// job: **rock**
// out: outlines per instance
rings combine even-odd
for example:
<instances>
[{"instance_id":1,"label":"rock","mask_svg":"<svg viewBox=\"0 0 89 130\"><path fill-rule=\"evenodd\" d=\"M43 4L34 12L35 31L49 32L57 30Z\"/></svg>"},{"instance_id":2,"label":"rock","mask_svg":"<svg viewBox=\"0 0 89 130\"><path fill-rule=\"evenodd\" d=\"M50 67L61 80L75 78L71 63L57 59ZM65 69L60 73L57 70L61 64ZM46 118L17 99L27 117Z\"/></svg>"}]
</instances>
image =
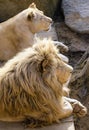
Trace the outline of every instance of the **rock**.
<instances>
[{"instance_id":1,"label":"rock","mask_svg":"<svg viewBox=\"0 0 89 130\"><path fill-rule=\"evenodd\" d=\"M34 1L32 0L0 0L0 22L4 21L20 12L21 11L27 8L28 8L28 6ZM55 11L58 3L60 1L58 0L44 0L46 1L39 0L35 0L35 3L40 10L44 11L45 14L51 17L53 17Z\"/></svg>"},{"instance_id":2,"label":"rock","mask_svg":"<svg viewBox=\"0 0 89 130\"><path fill-rule=\"evenodd\" d=\"M65 18L65 22L67 25L69 27L73 30L81 33L85 33L89 34L89 0L63 0L62 2L62 6L64 13Z\"/></svg>"},{"instance_id":3,"label":"rock","mask_svg":"<svg viewBox=\"0 0 89 130\"><path fill-rule=\"evenodd\" d=\"M76 33L73 31L67 26L66 26L64 22L59 22L61 23L55 23L55 28L57 33L58 39L58 40L62 42L69 47L69 51L74 52L72 53L81 52L85 52L87 48L89 45L89 34L82 34Z\"/></svg>"},{"instance_id":4,"label":"rock","mask_svg":"<svg viewBox=\"0 0 89 130\"><path fill-rule=\"evenodd\" d=\"M11 122L13 123L7 122L0 122L0 130L65 130L66 127L66 130L75 130L74 126L73 117L68 117L70 118L63 119L61 123L59 124L55 124L47 126L40 128L24 128L24 125L23 124L19 122L20 123Z\"/></svg>"}]
</instances>

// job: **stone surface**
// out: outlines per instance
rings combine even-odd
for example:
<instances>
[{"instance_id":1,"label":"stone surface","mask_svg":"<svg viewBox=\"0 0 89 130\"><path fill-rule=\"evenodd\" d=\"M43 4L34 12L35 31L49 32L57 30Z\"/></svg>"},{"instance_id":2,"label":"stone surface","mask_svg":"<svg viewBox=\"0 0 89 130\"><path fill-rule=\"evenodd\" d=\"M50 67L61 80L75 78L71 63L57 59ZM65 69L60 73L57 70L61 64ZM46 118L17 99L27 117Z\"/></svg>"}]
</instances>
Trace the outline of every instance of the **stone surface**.
<instances>
[{"instance_id":1,"label":"stone surface","mask_svg":"<svg viewBox=\"0 0 89 130\"><path fill-rule=\"evenodd\" d=\"M20 123L9 123L5 122L7 123L3 122L0 122L0 130L76 130L74 128L74 124L71 116L70 118L68 118L64 120L63 121L62 123L58 124L56 124L49 126L41 128L33 128L35 129L31 128L24 128L24 126Z\"/></svg>"},{"instance_id":2,"label":"stone surface","mask_svg":"<svg viewBox=\"0 0 89 130\"><path fill-rule=\"evenodd\" d=\"M56 33L57 31L58 40L62 42L69 47L69 52L71 52L75 53L75 55L74 53L72 60L76 55L76 51L77 52L81 52L81 53L85 52L87 48L89 45L89 34L84 34L76 33L69 28L64 22L59 22L61 23L55 23ZM77 54L78 56L78 53Z\"/></svg>"},{"instance_id":3,"label":"stone surface","mask_svg":"<svg viewBox=\"0 0 89 130\"><path fill-rule=\"evenodd\" d=\"M4 21L20 12L21 11L27 8L28 8L29 5L33 2L35 2L37 6L40 10L44 11L45 14L51 17L53 17L55 11L59 1L61 0L43 0L45 1L39 0L34 0L36 1L30 0L0 0L0 22Z\"/></svg>"},{"instance_id":4,"label":"stone surface","mask_svg":"<svg viewBox=\"0 0 89 130\"><path fill-rule=\"evenodd\" d=\"M78 32L83 33L88 33L89 35L89 0L63 0L62 3L62 7L64 12L65 18L65 23L72 29Z\"/></svg>"}]
</instances>

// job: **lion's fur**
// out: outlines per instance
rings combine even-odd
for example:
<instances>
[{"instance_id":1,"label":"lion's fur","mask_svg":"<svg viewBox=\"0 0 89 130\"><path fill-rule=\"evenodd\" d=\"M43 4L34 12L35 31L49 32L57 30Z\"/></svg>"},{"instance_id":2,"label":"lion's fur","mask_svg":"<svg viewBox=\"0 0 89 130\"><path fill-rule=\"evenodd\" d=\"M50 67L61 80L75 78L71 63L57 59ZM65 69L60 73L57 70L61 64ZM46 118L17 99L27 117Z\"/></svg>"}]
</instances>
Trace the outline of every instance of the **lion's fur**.
<instances>
[{"instance_id":1,"label":"lion's fur","mask_svg":"<svg viewBox=\"0 0 89 130\"><path fill-rule=\"evenodd\" d=\"M34 3L33 3L29 6L30 7L26 9L21 12L15 16L2 23L0 23L0 60L5 61L9 60L10 59L14 56L17 54L15 53L17 53L23 49L33 45L34 43L34 39L35 33L40 32L38 31L48 30L50 25L52 21L52 19L44 15L43 12L38 9Z\"/></svg>"},{"instance_id":2,"label":"lion's fur","mask_svg":"<svg viewBox=\"0 0 89 130\"><path fill-rule=\"evenodd\" d=\"M4 121L8 119L8 121L19 120L23 120L27 118L29 119L32 118L36 120L44 121L50 124L51 123L58 120L59 119L64 118L60 115L64 112L63 105L64 104L62 99L63 95L63 87L62 83L59 82L58 77L55 72L57 68L61 66L68 71L64 65L62 61L58 56L58 52L57 48L53 45L53 41L46 39L40 40L38 39L36 44L31 48L29 48L20 53L15 57L7 62L0 70L0 120L4 120ZM65 115L65 117L68 116L68 115ZM71 111L69 114L70 115Z\"/></svg>"}]
</instances>

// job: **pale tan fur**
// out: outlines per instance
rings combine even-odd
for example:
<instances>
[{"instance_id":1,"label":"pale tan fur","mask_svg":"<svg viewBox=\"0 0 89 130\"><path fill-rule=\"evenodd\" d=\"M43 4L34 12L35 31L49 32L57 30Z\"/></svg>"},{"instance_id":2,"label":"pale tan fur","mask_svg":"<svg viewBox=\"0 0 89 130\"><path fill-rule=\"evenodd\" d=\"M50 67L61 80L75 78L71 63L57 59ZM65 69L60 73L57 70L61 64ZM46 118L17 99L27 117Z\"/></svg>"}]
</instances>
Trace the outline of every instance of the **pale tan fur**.
<instances>
[{"instance_id":1,"label":"pale tan fur","mask_svg":"<svg viewBox=\"0 0 89 130\"><path fill-rule=\"evenodd\" d=\"M0 60L5 61L6 61L14 56L20 51L24 48L26 48L33 45L34 43L34 34L40 31L44 30L48 30L51 23L52 23L52 19L44 15L43 12L36 8L36 6L33 2L29 7L29 8L26 9L15 16L4 22L0 24Z\"/></svg>"},{"instance_id":2,"label":"pale tan fur","mask_svg":"<svg viewBox=\"0 0 89 130\"><path fill-rule=\"evenodd\" d=\"M72 67L67 64L61 59L57 49L53 44L53 41L47 39L41 40L38 39L36 44L34 44L32 48L29 48L24 51L20 53L15 57L7 62L0 70L0 120L5 121L24 121L25 119L29 119L30 123L34 123L35 120L36 122L35 126L43 125L51 124L54 122L58 122L60 118L61 119L69 116L73 113L73 109L72 106L69 100L68 102L66 98L64 98L64 93L63 84L67 82L68 81L72 71ZM84 109L83 115L85 115L85 111ZM85 107L83 105L82 111Z\"/></svg>"}]
</instances>

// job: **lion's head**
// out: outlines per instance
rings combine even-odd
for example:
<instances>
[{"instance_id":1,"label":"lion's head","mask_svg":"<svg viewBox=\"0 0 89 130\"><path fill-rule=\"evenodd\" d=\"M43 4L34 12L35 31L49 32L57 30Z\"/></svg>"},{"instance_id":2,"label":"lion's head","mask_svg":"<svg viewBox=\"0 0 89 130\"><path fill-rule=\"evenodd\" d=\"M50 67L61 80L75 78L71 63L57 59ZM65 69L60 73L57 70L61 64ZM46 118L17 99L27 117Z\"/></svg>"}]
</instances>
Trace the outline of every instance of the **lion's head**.
<instances>
[{"instance_id":1,"label":"lion's head","mask_svg":"<svg viewBox=\"0 0 89 130\"><path fill-rule=\"evenodd\" d=\"M22 116L26 118L26 116L30 118L31 117L35 119L46 121L50 123L59 119L59 116L62 111L61 104L61 99L63 95L63 84L68 80L70 76L72 71L72 67L68 65L68 64L64 62L58 52L58 50L54 45L52 40L44 39L42 40L37 40L37 43L31 48L26 49L24 52L19 53L16 57L9 61L8 61L4 67L0 69L0 92L2 96L1 100L0 98L0 103L2 99L3 100L2 104L3 104L5 110L11 114L9 115L13 115L13 110L15 116Z\"/></svg>"}]
</instances>

